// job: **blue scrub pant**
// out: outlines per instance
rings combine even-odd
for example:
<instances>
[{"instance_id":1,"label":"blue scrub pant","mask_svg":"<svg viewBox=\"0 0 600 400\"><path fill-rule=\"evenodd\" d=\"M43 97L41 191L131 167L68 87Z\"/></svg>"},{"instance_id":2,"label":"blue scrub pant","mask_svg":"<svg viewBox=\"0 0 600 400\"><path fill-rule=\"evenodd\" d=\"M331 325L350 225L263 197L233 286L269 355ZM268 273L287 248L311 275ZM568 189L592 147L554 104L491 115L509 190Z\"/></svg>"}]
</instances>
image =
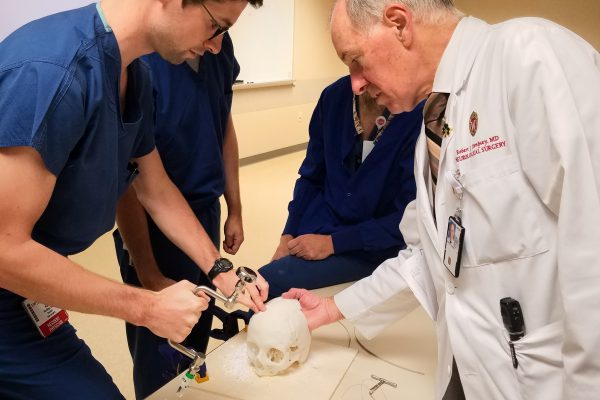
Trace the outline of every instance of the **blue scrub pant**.
<instances>
[{"instance_id":1,"label":"blue scrub pant","mask_svg":"<svg viewBox=\"0 0 600 400\"><path fill-rule=\"evenodd\" d=\"M29 400L33 399L66 400L103 400L124 399L110 376L103 367L92 355L88 346L76 336L76 331L71 324L66 323L45 339L41 336L21 305L22 298L0 288L0 399L18 399Z\"/></svg>"},{"instance_id":2,"label":"blue scrub pant","mask_svg":"<svg viewBox=\"0 0 600 400\"><path fill-rule=\"evenodd\" d=\"M309 261L292 255L283 257L266 265L258 270L269 284L269 299L278 297L283 293L294 287L298 288L315 289L358 280L370 275L377 266L387 259L396 256L399 250L395 248L375 253L353 252L337 255L333 255L323 260Z\"/></svg>"},{"instance_id":3,"label":"blue scrub pant","mask_svg":"<svg viewBox=\"0 0 600 400\"><path fill-rule=\"evenodd\" d=\"M170 347L165 339L155 335L146 328L126 323L126 331L129 349L133 359L133 373L136 398L142 399L147 397L170 381L186 369L192 361ZM193 261L165 237L149 216L147 217L152 247L156 261L163 275L177 281L185 279L197 284L213 287L206 276ZM219 248L220 238L220 205L218 198L207 205L192 205L192 209L216 247ZM207 311L203 312L199 321L185 341L185 345L198 351L205 352L207 348L213 315ZM141 286L136 274L134 267L130 265L128 252L123 249L122 239L116 230L114 238L123 281L131 285ZM210 306L215 306L213 298Z\"/></svg>"}]
</instances>

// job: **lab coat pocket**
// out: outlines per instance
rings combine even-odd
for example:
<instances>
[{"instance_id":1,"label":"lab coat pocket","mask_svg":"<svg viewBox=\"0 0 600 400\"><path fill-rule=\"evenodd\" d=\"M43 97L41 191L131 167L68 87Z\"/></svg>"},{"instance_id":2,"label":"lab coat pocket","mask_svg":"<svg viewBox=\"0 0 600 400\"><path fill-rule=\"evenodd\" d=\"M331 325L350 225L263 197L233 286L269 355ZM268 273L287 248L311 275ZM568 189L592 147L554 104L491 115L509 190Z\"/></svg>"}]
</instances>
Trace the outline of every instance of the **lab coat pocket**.
<instances>
[{"instance_id":1,"label":"lab coat pocket","mask_svg":"<svg viewBox=\"0 0 600 400\"><path fill-rule=\"evenodd\" d=\"M466 230L465 243L462 266L467 268L530 257L547 251L548 247L541 228L541 205L533 189L527 182L515 156L511 155L485 164L475 165L469 170L463 171L461 181L464 189L462 222Z\"/></svg>"},{"instance_id":2,"label":"lab coat pocket","mask_svg":"<svg viewBox=\"0 0 600 400\"><path fill-rule=\"evenodd\" d=\"M515 371L520 387L520 391L524 400L532 400L536 399L545 400L562 399L563 364L562 359L562 345L563 341L562 330L562 322L558 321L535 330L521 339L513 343L518 363L518 367ZM508 336L506 334L507 346L507 354L509 347Z\"/></svg>"}]
</instances>

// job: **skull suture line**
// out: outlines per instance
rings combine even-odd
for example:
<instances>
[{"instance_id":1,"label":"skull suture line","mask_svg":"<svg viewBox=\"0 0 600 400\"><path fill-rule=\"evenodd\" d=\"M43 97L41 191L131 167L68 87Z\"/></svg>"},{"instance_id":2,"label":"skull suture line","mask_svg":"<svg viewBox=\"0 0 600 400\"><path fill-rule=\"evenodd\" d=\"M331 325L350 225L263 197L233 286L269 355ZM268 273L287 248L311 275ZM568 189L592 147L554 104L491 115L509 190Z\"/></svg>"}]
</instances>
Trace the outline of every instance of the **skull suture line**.
<instances>
[{"instance_id":1,"label":"skull suture line","mask_svg":"<svg viewBox=\"0 0 600 400\"><path fill-rule=\"evenodd\" d=\"M283 372L296 363L301 364L307 359L310 347L311 337L307 321L302 312L300 305L297 300L277 298L267 304L267 310L256 314L251 318L248 328L247 340L248 358L256 374L260 376L273 376Z\"/></svg>"}]
</instances>

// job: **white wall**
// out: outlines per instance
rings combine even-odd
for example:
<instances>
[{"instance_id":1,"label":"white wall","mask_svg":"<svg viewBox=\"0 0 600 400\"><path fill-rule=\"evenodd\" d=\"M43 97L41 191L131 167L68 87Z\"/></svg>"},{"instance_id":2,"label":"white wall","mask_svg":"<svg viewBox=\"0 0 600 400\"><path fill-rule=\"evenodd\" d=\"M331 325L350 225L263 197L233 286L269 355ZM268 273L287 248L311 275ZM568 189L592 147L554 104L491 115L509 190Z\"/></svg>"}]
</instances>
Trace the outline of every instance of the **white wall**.
<instances>
[{"instance_id":1,"label":"white wall","mask_svg":"<svg viewBox=\"0 0 600 400\"><path fill-rule=\"evenodd\" d=\"M29 21L36 19L65 10L81 7L92 3L94 1L88 0L22 0L18 1L6 0L2 0L0 7L0 41L12 32Z\"/></svg>"},{"instance_id":2,"label":"white wall","mask_svg":"<svg viewBox=\"0 0 600 400\"><path fill-rule=\"evenodd\" d=\"M600 0L505 0L501 1L481 0L455 0L456 6L464 12L493 23L520 16L533 16L546 18L554 21L568 28L581 36L593 45L596 49L600 49L600 29L598 25L600 21Z\"/></svg>"}]
</instances>

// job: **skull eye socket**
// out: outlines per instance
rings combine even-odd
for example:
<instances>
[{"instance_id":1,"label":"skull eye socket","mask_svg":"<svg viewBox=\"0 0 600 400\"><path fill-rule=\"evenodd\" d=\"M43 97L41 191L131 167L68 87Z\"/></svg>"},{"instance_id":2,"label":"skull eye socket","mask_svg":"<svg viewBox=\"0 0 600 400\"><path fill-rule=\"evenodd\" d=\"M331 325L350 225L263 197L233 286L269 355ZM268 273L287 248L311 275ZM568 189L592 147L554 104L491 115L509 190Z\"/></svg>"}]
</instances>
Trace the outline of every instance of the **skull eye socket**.
<instances>
[{"instance_id":1,"label":"skull eye socket","mask_svg":"<svg viewBox=\"0 0 600 400\"><path fill-rule=\"evenodd\" d=\"M268 350L267 356L270 361L274 363L280 363L283 361L284 357L284 353L278 349L272 348Z\"/></svg>"}]
</instances>

